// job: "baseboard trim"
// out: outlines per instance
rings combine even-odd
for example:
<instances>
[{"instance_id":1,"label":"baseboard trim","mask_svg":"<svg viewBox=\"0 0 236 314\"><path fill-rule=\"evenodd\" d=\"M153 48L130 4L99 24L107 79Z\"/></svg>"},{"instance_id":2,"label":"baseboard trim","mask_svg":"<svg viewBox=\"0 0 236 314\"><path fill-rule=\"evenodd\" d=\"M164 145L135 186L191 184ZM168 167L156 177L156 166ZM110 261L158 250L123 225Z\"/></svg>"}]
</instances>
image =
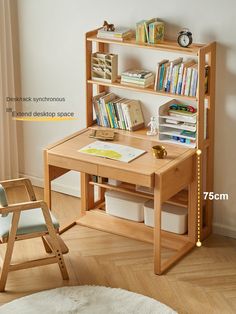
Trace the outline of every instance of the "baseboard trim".
<instances>
[{"instance_id":1,"label":"baseboard trim","mask_svg":"<svg viewBox=\"0 0 236 314\"><path fill-rule=\"evenodd\" d=\"M231 227L223 224L217 223L213 223L213 233L219 234L225 236L233 238L236 238L236 228Z\"/></svg>"},{"instance_id":2,"label":"baseboard trim","mask_svg":"<svg viewBox=\"0 0 236 314\"><path fill-rule=\"evenodd\" d=\"M61 193L66 194L77 197L80 197L80 189L78 186L75 188L71 186L63 184L56 182L52 182L52 191L60 192ZM21 172L20 177L21 177L30 179L31 181L34 186L42 187L43 189L44 185L44 181L43 178L35 177L30 175L22 174Z\"/></svg>"}]
</instances>

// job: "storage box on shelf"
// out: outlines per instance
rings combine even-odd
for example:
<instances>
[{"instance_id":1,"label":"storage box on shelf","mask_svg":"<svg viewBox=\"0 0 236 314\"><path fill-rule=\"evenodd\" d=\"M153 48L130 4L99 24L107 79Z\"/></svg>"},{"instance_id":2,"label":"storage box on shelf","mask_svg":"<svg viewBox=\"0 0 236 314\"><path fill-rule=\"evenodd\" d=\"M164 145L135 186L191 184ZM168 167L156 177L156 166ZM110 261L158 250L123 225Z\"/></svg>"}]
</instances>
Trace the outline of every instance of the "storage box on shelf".
<instances>
[{"instance_id":1,"label":"storage box on shelf","mask_svg":"<svg viewBox=\"0 0 236 314\"><path fill-rule=\"evenodd\" d=\"M197 112L193 113L184 111L181 113L176 113L173 111L171 116L169 110L171 105L177 104L178 105L182 104L177 100L174 99L159 107L159 140L165 142L184 145L188 147L195 148L197 144Z\"/></svg>"},{"instance_id":2,"label":"storage box on shelf","mask_svg":"<svg viewBox=\"0 0 236 314\"><path fill-rule=\"evenodd\" d=\"M185 234L187 231L187 224L188 210L187 208L169 204L163 204L162 209L161 222L161 226L162 230L163 230L179 234ZM154 203L152 199L144 204L144 221L145 225L152 227L154 227Z\"/></svg>"},{"instance_id":3,"label":"storage box on shelf","mask_svg":"<svg viewBox=\"0 0 236 314\"><path fill-rule=\"evenodd\" d=\"M108 214L138 222L143 222L144 220L144 204L146 200L145 198L131 195L127 194L123 192L113 191L107 191L105 194L105 203L106 211Z\"/></svg>"},{"instance_id":4,"label":"storage box on shelf","mask_svg":"<svg viewBox=\"0 0 236 314\"><path fill-rule=\"evenodd\" d=\"M118 56L115 54L109 54L97 52L96 52L92 54L91 59L91 75L93 80L102 81L110 83L115 82L117 78L118 60Z\"/></svg>"},{"instance_id":5,"label":"storage box on shelf","mask_svg":"<svg viewBox=\"0 0 236 314\"><path fill-rule=\"evenodd\" d=\"M109 190L105 192L105 209L107 214L121 218L130 220L138 222L144 222L146 226L154 227L154 202L152 199L147 201L148 195L144 196L140 196L127 194L125 190L121 191ZM181 205L177 205L166 203L162 205L162 218L161 229L170 232L180 234L185 234L187 231L187 222L188 210L185 206Z\"/></svg>"}]
</instances>

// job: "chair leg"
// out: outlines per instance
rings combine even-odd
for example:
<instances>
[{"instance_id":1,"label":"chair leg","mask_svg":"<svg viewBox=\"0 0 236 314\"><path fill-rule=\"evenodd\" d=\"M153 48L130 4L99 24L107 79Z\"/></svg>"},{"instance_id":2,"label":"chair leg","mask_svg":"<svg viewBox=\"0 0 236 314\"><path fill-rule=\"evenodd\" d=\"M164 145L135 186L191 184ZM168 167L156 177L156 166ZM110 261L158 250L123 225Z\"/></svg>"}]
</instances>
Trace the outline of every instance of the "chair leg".
<instances>
[{"instance_id":1,"label":"chair leg","mask_svg":"<svg viewBox=\"0 0 236 314\"><path fill-rule=\"evenodd\" d=\"M14 246L15 238L17 230L19 220L20 216L20 212L15 212L14 214L13 212L12 225L11 230L9 236L7 244L7 247L3 264L1 273L0 282L0 292L6 291L5 290L5 288L11 260Z\"/></svg>"},{"instance_id":2,"label":"chair leg","mask_svg":"<svg viewBox=\"0 0 236 314\"><path fill-rule=\"evenodd\" d=\"M53 252L55 255L57 259L58 264L60 269L63 280L68 280L69 278L66 266L63 255L61 251L60 245L57 237L56 232L53 225L49 211L46 204L44 205L42 205L42 209L45 221L48 229L49 235L51 238L51 243Z\"/></svg>"},{"instance_id":3,"label":"chair leg","mask_svg":"<svg viewBox=\"0 0 236 314\"><path fill-rule=\"evenodd\" d=\"M41 239L42 237L42 240L46 253L49 253L47 254L52 253L52 249L51 248L48 244L44 237L42 235Z\"/></svg>"}]
</instances>

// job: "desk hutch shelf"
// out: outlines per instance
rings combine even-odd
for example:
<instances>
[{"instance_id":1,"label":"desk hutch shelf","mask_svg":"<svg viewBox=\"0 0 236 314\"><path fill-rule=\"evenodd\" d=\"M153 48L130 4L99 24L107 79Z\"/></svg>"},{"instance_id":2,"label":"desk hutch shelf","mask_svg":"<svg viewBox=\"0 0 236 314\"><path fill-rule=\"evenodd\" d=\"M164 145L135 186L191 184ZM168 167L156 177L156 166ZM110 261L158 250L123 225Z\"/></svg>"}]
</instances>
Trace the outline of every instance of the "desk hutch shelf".
<instances>
[{"instance_id":1,"label":"desk hutch shelf","mask_svg":"<svg viewBox=\"0 0 236 314\"><path fill-rule=\"evenodd\" d=\"M154 45L136 43L135 38L119 41L97 38L97 29L86 33L85 39L86 57L86 114L87 128L45 149L45 197L50 206L50 182L54 179L71 170L81 171L81 216L76 223L86 226L147 242L154 243L154 272L159 275L164 272L193 248L197 240L197 196L198 188L196 162L196 150L201 148L201 177L200 184L201 196L204 191L213 191L213 166L215 79L215 62L216 46L215 42L208 44L193 44L188 48L179 47L177 43L169 41ZM96 124L93 113L93 96L97 93L104 91L109 91L109 88L132 91L160 96L195 102L197 108L197 149L166 143L169 158L162 160L156 160L151 153L151 147L157 144L158 140L147 136L145 129L132 132L116 129L119 144L130 145L147 151L147 153L128 164L78 153L78 149L94 141L89 136L91 129L104 129ZM143 49L149 49L163 52L163 58L166 52L176 53L177 57L181 54L193 56L198 60L198 92L196 97L192 97L154 91L153 87L142 88L121 84L119 76L116 82L109 83L91 80L91 55L95 52L108 53L110 46L119 46ZM154 229L143 224L111 216L104 211L104 194L106 190L115 190L134 195L140 195L135 188L137 182L141 185L154 188L154 195L140 193L148 199L154 199L155 225ZM188 233L180 235L161 230L161 204L167 202L188 208ZM201 234L202 240L210 234L212 229L212 203L201 198ZM169 259L162 261L161 252L162 246L172 250L173 254ZM208 94L205 95L205 64L209 65ZM123 182L120 186L109 185L103 178L117 179ZM204 108L207 101L207 136L204 138ZM98 199L94 198L94 186L98 189ZM94 175L98 177L97 183L91 179Z\"/></svg>"}]
</instances>

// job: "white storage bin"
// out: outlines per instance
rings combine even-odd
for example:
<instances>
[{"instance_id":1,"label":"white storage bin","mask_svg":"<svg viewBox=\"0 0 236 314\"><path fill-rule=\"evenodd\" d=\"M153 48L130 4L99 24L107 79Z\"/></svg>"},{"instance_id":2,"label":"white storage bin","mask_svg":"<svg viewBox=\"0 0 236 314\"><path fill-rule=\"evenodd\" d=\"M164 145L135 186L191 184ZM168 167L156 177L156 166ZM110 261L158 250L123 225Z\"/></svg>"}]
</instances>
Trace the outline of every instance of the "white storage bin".
<instances>
[{"instance_id":1,"label":"white storage bin","mask_svg":"<svg viewBox=\"0 0 236 314\"><path fill-rule=\"evenodd\" d=\"M179 234L183 234L187 232L188 211L187 208L185 208L165 203L165 204L162 205L161 222L161 229L167 231ZM153 200L149 200L151 201L146 202L144 206L144 223L149 226L154 227L154 204Z\"/></svg>"},{"instance_id":2,"label":"white storage bin","mask_svg":"<svg viewBox=\"0 0 236 314\"><path fill-rule=\"evenodd\" d=\"M135 196L120 192L114 191L106 191L105 194L105 204L106 212L111 215L131 220L139 222L143 222L144 220L144 204L146 201L146 199L142 197Z\"/></svg>"}]
</instances>

